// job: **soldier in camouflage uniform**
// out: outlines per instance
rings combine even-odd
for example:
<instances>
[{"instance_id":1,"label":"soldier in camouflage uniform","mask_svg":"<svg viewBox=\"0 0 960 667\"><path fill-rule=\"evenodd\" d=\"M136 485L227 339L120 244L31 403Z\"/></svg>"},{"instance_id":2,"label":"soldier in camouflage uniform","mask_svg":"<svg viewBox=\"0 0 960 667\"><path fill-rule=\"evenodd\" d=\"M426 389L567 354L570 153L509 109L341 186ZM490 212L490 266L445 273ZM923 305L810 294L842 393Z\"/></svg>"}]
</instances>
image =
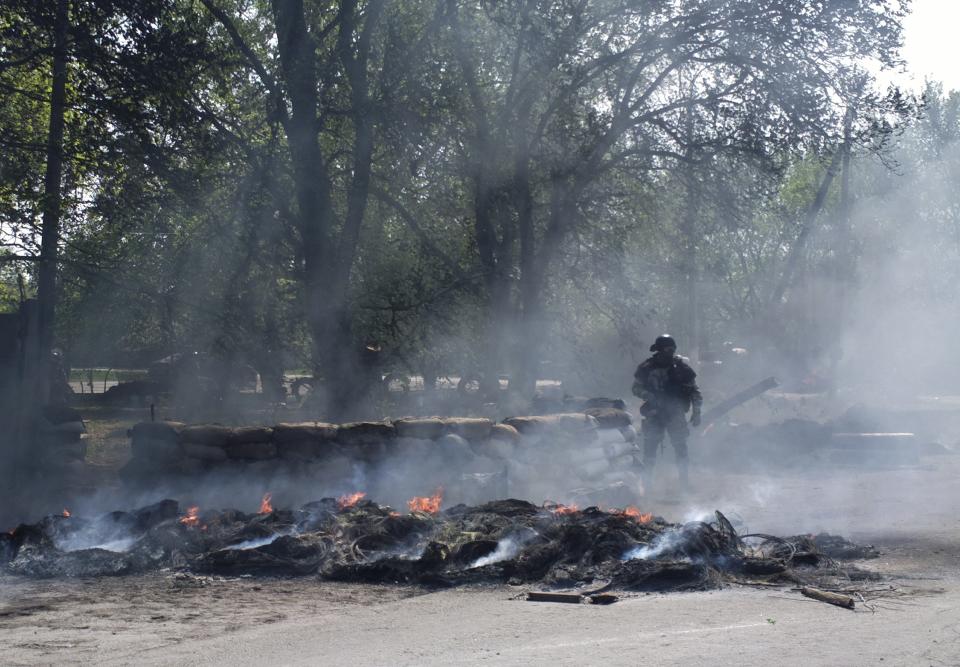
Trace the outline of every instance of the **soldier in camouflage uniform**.
<instances>
[{"instance_id":1,"label":"soldier in camouflage uniform","mask_svg":"<svg viewBox=\"0 0 960 667\"><path fill-rule=\"evenodd\" d=\"M702 397L696 382L696 374L684 358L676 354L676 342L670 335L661 335L649 349L655 354L637 367L632 392L644 401L640 411L643 418L641 427L644 445L644 480L648 485L652 479L658 450L662 445L665 435L669 433L671 442L675 450L681 485L686 488L688 481L688 463L687 440L689 433L685 414L692 408L690 424L697 427L700 423Z\"/></svg>"}]
</instances>

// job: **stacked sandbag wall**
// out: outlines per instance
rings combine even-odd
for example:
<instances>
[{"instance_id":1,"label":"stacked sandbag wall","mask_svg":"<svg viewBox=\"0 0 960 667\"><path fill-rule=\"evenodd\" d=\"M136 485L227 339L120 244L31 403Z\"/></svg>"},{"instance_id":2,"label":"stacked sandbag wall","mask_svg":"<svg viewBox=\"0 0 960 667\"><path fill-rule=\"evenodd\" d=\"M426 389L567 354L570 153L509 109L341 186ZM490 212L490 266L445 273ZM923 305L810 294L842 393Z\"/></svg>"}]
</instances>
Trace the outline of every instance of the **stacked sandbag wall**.
<instances>
[{"instance_id":1,"label":"stacked sandbag wall","mask_svg":"<svg viewBox=\"0 0 960 667\"><path fill-rule=\"evenodd\" d=\"M560 480L593 487L623 484L636 488L635 432L629 413L615 408L590 408L584 412L508 418L499 423L483 418L453 418L431 417L405 418L392 421L333 424L318 422L283 423L270 427L229 427L216 424L187 425L179 422L146 422L135 425L130 432L133 457L129 471L149 475L159 471L196 472L232 465L265 466L276 464L324 466L325 462L350 462L374 465L384 460L425 461L450 469L451 475L502 469L514 484L524 488L551 485Z\"/></svg>"}]
</instances>

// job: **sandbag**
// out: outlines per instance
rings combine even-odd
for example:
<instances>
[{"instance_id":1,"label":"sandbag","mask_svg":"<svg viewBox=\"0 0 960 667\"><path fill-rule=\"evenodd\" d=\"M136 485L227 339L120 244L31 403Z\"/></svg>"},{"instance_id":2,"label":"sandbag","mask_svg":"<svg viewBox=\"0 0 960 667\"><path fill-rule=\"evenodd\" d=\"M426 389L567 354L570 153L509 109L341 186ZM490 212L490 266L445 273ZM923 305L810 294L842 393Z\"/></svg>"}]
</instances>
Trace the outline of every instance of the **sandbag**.
<instances>
[{"instance_id":1,"label":"sandbag","mask_svg":"<svg viewBox=\"0 0 960 667\"><path fill-rule=\"evenodd\" d=\"M509 460L513 458L515 446L514 442L500 439L491 438L487 440L476 442L473 445L474 450L478 455L497 460Z\"/></svg>"},{"instance_id":2,"label":"sandbag","mask_svg":"<svg viewBox=\"0 0 960 667\"><path fill-rule=\"evenodd\" d=\"M319 458L321 443L317 441L309 440L295 440L275 443L279 457L285 460L296 461L310 461Z\"/></svg>"},{"instance_id":3,"label":"sandbag","mask_svg":"<svg viewBox=\"0 0 960 667\"><path fill-rule=\"evenodd\" d=\"M604 443L603 448L608 458L613 459L628 454L632 455L636 451L637 451L633 443L630 443L622 441L618 443Z\"/></svg>"},{"instance_id":4,"label":"sandbag","mask_svg":"<svg viewBox=\"0 0 960 667\"><path fill-rule=\"evenodd\" d=\"M390 454L397 457L402 461L407 460L413 460L426 458L429 454L435 450L436 445L435 441L430 439L406 437L401 436L395 440L391 449Z\"/></svg>"},{"instance_id":5,"label":"sandbag","mask_svg":"<svg viewBox=\"0 0 960 667\"><path fill-rule=\"evenodd\" d=\"M259 460L266 460L276 458L278 454L277 444L270 442L230 442L225 448L228 457L232 459Z\"/></svg>"},{"instance_id":6,"label":"sandbag","mask_svg":"<svg viewBox=\"0 0 960 667\"><path fill-rule=\"evenodd\" d=\"M313 421L315 422L287 423L281 423L273 426L273 442L282 443L300 441L316 441L333 440L337 435L337 426L332 424Z\"/></svg>"},{"instance_id":7,"label":"sandbag","mask_svg":"<svg viewBox=\"0 0 960 667\"><path fill-rule=\"evenodd\" d=\"M441 437L446 431L446 426L444 420L436 417L430 418L404 418L393 422L398 437L406 438L433 440Z\"/></svg>"},{"instance_id":8,"label":"sandbag","mask_svg":"<svg viewBox=\"0 0 960 667\"><path fill-rule=\"evenodd\" d=\"M482 418L448 418L444 420L446 426L447 432L459 436L468 440L481 440L489 437L492 429L493 423L490 419Z\"/></svg>"},{"instance_id":9,"label":"sandbag","mask_svg":"<svg viewBox=\"0 0 960 667\"><path fill-rule=\"evenodd\" d=\"M269 427L255 426L250 426L246 427L241 427L234 429L230 435L229 440L229 444L256 443L270 443L273 437L273 429Z\"/></svg>"},{"instance_id":10,"label":"sandbag","mask_svg":"<svg viewBox=\"0 0 960 667\"><path fill-rule=\"evenodd\" d=\"M346 443L338 442L344 455L357 462L373 464L378 464L385 458L393 455L394 447L397 439L393 439L380 441L361 441L357 440L350 443Z\"/></svg>"},{"instance_id":11,"label":"sandbag","mask_svg":"<svg viewBox=\"0 0 960 667\"><path fill-rule=\"evenodd\" d=\"M587 400L584 406L585 409L602 408L610 408L622 411L626 411L626 405L624 401L618 398L596 397Z\"/></svg>"},{"instance_id":12,"label":"sandbag","mask_svg":"<svg viewBox=\"0 0 960 667\"><path fill-rule=\"evenodd\" d=\"M474 454L467 440L461 436L451 433L444 436L436 441L436 450L448 458L462 460L473 458Z\"/></svg>"},{"instance_id":13,"label":"sandbag","mask_svg":"<svg viewBox=\"0 0 960 667\"><path fill-rule=\"evenodd\" d=\"M503 423L513 427L522 435L533 435L545 433L566 433L575 434L596 432L597 422L592 416L581 413L559 413L561 414L538 416L512 417L505 419Z\"/></svg>"},{"instance_id":14,"label":"sandbag","mask_svg":"<svg viewBox=\"0 0 960 667\"><path fill-rule=\"evenodd\" d=\"M604 444L611 443L622 443L626 441L620 429L599 429L597 432L597 441Z\"/></svg>"},{"instance_id":15,"label":"sandbag","mask_svg":"<svg viewBox=\"0 0 960 667\"><path fill-rule=\"evenodd\" d=\"M605 457L599 459L583 463L575 467L575 471L583 478L594 478L608 472L612 469L610 462Z\"/></svg>"},{"instance_id":16,"label":"sandbag","mask_svg":"<svg viewBox=\"0 0 960 667\"><path fill-rule=\"evenodd\" d=\"M396 431L392 423L386 422L353 422L340 425L337 431L337 441L346 445L372 445L382 443L396 436Z\"/></svg>"},{"instance_id":17,"label":"sandbag","mask_svg":"<svg viewBox=\"0 0 960 667\"><path fill-rule=\"evenodd\" d=\"M630 414L624 410L608 407L595 407L584 410L584 413L595 418L600 429L620 429L631 425L633 420Z\"/></svg>"},{"instance_id":18,"label":"sandbag","mask_svg":"<svg viewBox=\"0 0 960 667\"><path fill-rule=\"evenodd\" d=\"M275 458L274 459L254 460L248 460L243 463L245 474L251 478L267 479L288 478L292 474L291 463Z\"/></svg>"},{"instance_id":19,"label":"sandbag","mask_svg":"<svg viewBox=\"0 0 960 667\"><path fill-rule=\"evenodd\" d=\"M206 461L223 461L227 459L227 455L225 451L222 447L192 442L181 443L181 448L185 455L189 458Z\"/></svg>"},{"instance_id":20,"label":"sandbag","mask_svg":"<svg viewBox=\"0 0 960 667\"><path fill-rule=\"evenodd\" d=\"M134 440L142 438L150 440L165 440L173 442L177 442L180 431L185 427L184 423L172 421L162 421L160 422L141 422L134 425L131 430L130 435Z\"/></svg>"},{"instance_id":21,"label":"sandbag","mask_svg":"<svg viewBox=\"0 0 960 667\"><path fill-rule=\"evenodd\" d=\"M626 403L621 399L602 397L565 396L563 400L563 407L568 412L584 412L590 409L599 408L611 408L619 410L626 410Z\"/></svg>"},{"instance_id":22,"label":"sandbag","mask_svg":"<svg viewBox=\"0 0 960 667\"><path fill-rule=\"evenodd\" d=\"M628 452L617 457L611 460L611 469L616 470L632 470L636 465L636 460L633 454Z\"/></svg>"},{"instance_id":23,"label":"sandbag","mask_svg":"<svg viewBox=\"0 0 960 667\"><path fill-rule=\"evenodd\" d=\"M134 437L131 442L131 450L134 458L150 461L165 462L175 461L181 457L182 453L180 448L176 441L166 438L152 438L140 436L141 437Z\"/></svg>"},{"instance_id":24,"label":"sandbag","mask_svg":"<svg viewBox=\"0 0 960 667\"><path fill-rule=\"evenodd\" d=\"M312 461L329 458L341 454L341 449L336 442L328 440L297 440L293 441L275 443L277 447L277 453L280 458L291 461Z\"/></svg>"},{"instance_id":25,"label":"sandbag","mask_svg":"<svg viewBox=\"0 0 960 667\"><path fill-rule=\"evenodd\" d=\"M569 459L572 464L577 465L582 465L602 460L606 461L610 458L607 450L602 446L593 445L586 447L573 449L569 451Z\"/></svg>"},{"instance_id":26,"label":"sandbag","mask_svg":"<svg viewBox=\"0 0 960 667\"><path fill-rule=\"evenodd\" d=\"M231 436L232 430L228 427L217 424L188 425L179 431L179 439L181 443L187 443L220 447L226 444Z\"/></svg>"},{"instance_id":27,"label":"sandbag","mask_svg":"<svg viewBox=\"0 0 960 667\"><path fill-rule=\"evenodd\" d=\"M490 431L489 440L496 440L513 444L517 443L520 439L520 435L516 428L507 424L493 424Z\"/></svg>"}]
</instances>

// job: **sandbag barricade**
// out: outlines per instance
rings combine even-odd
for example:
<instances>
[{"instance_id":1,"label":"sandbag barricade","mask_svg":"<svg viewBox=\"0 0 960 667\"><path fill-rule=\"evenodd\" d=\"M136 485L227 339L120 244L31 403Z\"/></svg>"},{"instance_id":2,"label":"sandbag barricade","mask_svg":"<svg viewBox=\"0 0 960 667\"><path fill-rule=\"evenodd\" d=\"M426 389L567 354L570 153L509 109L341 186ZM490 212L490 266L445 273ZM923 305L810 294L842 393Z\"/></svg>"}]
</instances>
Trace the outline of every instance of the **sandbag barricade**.
<instances>
[{"instance_id":1,"label":"sandbag barricade","mask_svg":"<svg viewBox=\"0 0 960 667\"><path fill-rule=\"evenodd\" d=\"M372 464L385 460L424 460L450 466L451 472L504 474L517 481L536 483L538 479L575 477L588 486L632 482L637 469L636 433L629 413L609 404L589 407L583 412L510 417L499 423L476 417L408 417L390 421L333 424L321 422L280 423L273 426L247 426L234 428L217 424L188 425L177 422L148 422L135 425L130 431L134 465L129 469L144 475L177 470L188 473L244 464L252 471L272 464L294 466Z\"/></svg>"}]
</instances>

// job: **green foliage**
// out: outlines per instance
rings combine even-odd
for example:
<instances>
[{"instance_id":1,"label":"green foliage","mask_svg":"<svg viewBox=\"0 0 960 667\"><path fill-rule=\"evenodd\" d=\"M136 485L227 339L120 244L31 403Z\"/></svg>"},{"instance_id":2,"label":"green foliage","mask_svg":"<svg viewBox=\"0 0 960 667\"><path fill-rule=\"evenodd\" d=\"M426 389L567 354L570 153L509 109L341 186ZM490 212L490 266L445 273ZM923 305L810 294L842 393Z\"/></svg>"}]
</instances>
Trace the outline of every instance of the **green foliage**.
<instances>
[{"instance_id":1,"label":"green foliage","mask_svg":"<svg viewBox=\"0 0 960 667\"><path fill-rule=\"evenodd\" d=\"M960 99L931 87L916 127L896 139L910 100L878 93L855 63L865 59L896 65L903 6L864 0L837 2L634 1L465 3L444 1L291 3L283 7L312 40L306 66L281 57L278 4L259 0L76 0L72 5L58 336L74 363L140 365L175 351L202 350L262 368L319 367L318 319L336 316L344 347L380 342L390 367L414 371L529 368L529 372L574 378L597 390L663 328L682 335L697 321L701 340L790 326L791 309L773 298L821 182L841 144L854 152L853 200L905 178L929 190L923 232L938 240L957 234L950 192ZM4 251L27 259L0 264L0 308L14 307L17 273L34 281L45 150L51 16L43 4L18 0L0 8L0 236ZM836 270L842 183L834 181L802 256L801 271ZM317 108L297 134L291 124L305 98ZM866 166L894 155L903 160L898 173ZM804 280L790 280L784 300L796 302ZM369 128L369 182L363 174L364 128ZM310 213L310 196L328 208ZM296 158L312 142L312 161ZM877 213L876 228L896 224ZM874 234L858 222L861 238Z\"/></svg>"}]
</instances>

